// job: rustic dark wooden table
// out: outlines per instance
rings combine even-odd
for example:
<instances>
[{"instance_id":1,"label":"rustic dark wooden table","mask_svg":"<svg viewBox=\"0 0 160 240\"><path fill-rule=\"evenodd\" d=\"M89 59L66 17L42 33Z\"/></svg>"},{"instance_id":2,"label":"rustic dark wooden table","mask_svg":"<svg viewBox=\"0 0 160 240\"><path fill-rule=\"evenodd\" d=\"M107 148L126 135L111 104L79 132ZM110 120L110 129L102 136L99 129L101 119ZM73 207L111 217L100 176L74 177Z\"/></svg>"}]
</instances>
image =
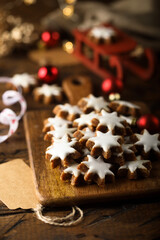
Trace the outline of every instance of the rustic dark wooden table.
<instances>
[{"instance_id":1,"label":"rustic dark wooden table","mask_svg":"<svg viewBox=\"0 0 160 240\"><path fill-rule=\"evenodd\" d=\"M6 240L10 239L19 240L28 239L49 240L53 239L57 240L78 239L100 239L111 240L116 239L121 240L128 239L126 240L134 239L138 240L142 239L149 240L156 240L160 239L160 196L157 196L129 201L119 202L118 199L113 203L89 204L84 206L80 206L84 212L84 220L79 225L71 227L57 227L46 224L38 220L32 211L19 209L15 210L10 210L0 201L0 240ZM145 82L140 79L129 72L125 71L125 75L124 90L122 94L122 99L129 100L142 101L146 103L151 110L151 112L155 114L160 118L159 100L160 100L159 92L160 86L159 82L160 70L156 70L156 72L152 80ZM22 158L29 165L28 153L25 136L23 121L21 121L17 132L8 140L0 145L0 164L16 158ZM39 67L36 63L32 62L25 54L14 54L11 56L0 59L0 76L6 75L11 76L18 72L23 72L36 73ZM80 64L77 64L74 68L74 74L83 73L92 77L96 94L100 94L100 82L103 81ZM53 105L47 106L33 102L31 94L26 96L28 104L28 111L42 109L52 109ZM71 209L67 208L54 208L52 209L47 209L47 214L51 215L55 214L61 216L67 213ZM60 78L71 75L73 74L73 67L60 67ZM6 89L5 84L0 84L0 97ZM0 98L0 112L4 107ZM3 134L3 126L0 126L0 134ZM18 110L18 105L13 108ZM159 63L157 63L157 69L158 69Z\"/></svg>"}]
</instances>

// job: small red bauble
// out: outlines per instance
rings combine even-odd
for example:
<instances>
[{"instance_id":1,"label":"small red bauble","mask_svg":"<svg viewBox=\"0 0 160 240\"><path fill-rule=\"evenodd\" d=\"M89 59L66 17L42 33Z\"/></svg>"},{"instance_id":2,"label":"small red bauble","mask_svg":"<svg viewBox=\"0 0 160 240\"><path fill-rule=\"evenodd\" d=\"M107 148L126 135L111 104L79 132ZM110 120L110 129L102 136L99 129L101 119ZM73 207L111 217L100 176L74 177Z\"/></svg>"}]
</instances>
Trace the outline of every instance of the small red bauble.
<instances>
[{"instance_id":1,"label":"small red bauble","mask_svg":"<svg viewBox=\"0 0 160 240\"><path fill-rule=\"evenodd\" d=\"M41 36L42 41L46 44L45 45L49 47L53 47L59 43L60 38L60 34L58 32L54 32L46 31L42 33Z\"/></svg>"},{"instance_id":2,"label":"small red bauble","mask_svg":"<svg viewBox=\"0 0 160 240\"><path fill-rule=\"evenodd\" d=\"M117 93L121 92L123 88L123 84L122 80L118 79L114 79L108 78L106 79L105 79L102 83L101 87L103 92L107 94L108 95L111 93Z\"/></svg>"},{"instance_id":3,"label":"small red bauble","mask_svg":"<svg viewBox=\"0 0 160 240\"><path fill-rule=\"evenodd\" d=\"M160 123L158 118L152 114L148 114L141 116L137 121L137 125L140 130L146 129L151 133L155 133L159 132L160 128Z\"/></svg>"},{"instance_id":4,"label":"small red bauble","mask_svg":"<svg viewBox=\"0 0 160 240\"><path fill-rule=\"evenodd\" d=\"M38 72L38 76L39 80L47 84L51 84L57 80L58 74L58 69L56 67L52 66L44 66L40 68L39 68Z\"/></svg>"}]
</instances>

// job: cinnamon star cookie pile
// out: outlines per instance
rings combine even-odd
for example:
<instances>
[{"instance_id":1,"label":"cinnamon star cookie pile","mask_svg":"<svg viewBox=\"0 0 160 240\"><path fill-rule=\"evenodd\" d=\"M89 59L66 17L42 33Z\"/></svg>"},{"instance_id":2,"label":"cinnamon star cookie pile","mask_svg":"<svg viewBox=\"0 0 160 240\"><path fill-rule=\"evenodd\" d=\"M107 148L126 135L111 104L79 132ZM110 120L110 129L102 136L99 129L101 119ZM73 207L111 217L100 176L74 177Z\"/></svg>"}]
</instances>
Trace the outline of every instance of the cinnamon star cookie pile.
<instances>
[{"instance_id":1,"label":"cinnamon star cookie pile","mask_svg":"<svg viewBox=\"0 0 160 240\"><path fill-rule=\"evenodd\" d=\"M102 97L96 97L90 94L89 96L80 100L76 106L71 105L67 103L62 105L57 105L53 110L55 116L49 118L44 121L44 126L43 131L46 133L44 139L50 141L50 145L46 150L46 159L50 160L53 169L59 167L61 174L60 180L70 182L75 186L86 184L96 183L99 186L105 186L107 183L112 182L121 177L132 179L144 178L149 177L152 166L151 161L160 158L160 134L151 134L146 130L140 133L135 132L135 128L132 125L133 120L140 115L140 107L127 101L118 101L108 102Z\"/></svg>"}]
</instances>

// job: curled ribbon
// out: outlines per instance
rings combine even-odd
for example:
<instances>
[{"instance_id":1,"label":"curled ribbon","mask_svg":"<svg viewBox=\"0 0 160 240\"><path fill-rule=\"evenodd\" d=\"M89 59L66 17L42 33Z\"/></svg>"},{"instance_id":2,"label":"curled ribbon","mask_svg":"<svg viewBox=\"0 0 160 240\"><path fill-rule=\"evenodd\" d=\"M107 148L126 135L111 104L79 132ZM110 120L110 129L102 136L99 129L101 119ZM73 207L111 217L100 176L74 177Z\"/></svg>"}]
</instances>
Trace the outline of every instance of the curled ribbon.
<instances>
[{"instance_id":1,"label":"curled ribbon","mask_svg":"<svg viewBox=\"0 0 160 240\"><path fill-rule=\"evenodd\" d=\"M20 91L9 90L5 92L2 96L2 101L6 106L10 106L18 102L20 103L21 109L19 115L15 115L17 114L12 110L8 108L6 108L0 112L0 123L5 125L9 125L9 129L7 134L2 136L0 136L0 143L1 143L8 139L11 135L15 133L18 127L19 123L19 121L22 117L26 111L27 108L27 104L19 89L18 90ZM11 82L11 78L5 77L0 77L0 83L4 82Z\"/></svg>"}]
</instances>

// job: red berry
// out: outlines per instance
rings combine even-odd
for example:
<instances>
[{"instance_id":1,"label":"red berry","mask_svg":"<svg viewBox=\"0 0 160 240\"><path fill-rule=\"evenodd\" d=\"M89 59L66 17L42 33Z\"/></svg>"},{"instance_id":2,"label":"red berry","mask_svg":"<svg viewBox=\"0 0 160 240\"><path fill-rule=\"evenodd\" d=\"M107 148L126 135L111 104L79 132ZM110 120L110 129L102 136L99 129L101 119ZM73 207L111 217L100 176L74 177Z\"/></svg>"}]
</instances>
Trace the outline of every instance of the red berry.
<instances>
[{"instance_id":1,"label":"red berry","mask_svg":"<svg viewBox=\"0 0 160 240\"><path fill-rule=\"evenodd\" d=\"M122 91L121 90L123 89L123 84L122 80L118 79L114 79L108 78L106 79L105 79L102 83L101 87L103 92L109 95L111 93L116 93L114 92L118 93Z\"/></svg>"},{"instance_id":2,"label":"red berry","mask_svg":"<svg viewBox=\"0 0 160 240\"><path fill-rule=\"evenodd\" d=\"M39 80L47 84L51 84L55 82L57 80L58 76L58 69L56 67L52 66L45 66L41 67L38 71L38 76Z\"/></svg>"},{"instance_id":3,"label":"red berry","mask_svg":"<svg viewBox=\"0 0 160 240\"><path fill-rule=\"evenodd\" d=\"M147 129L150 133L154 133L159 132L160 128L160 123L158 118L152 114L148 114L141 116L137 121L137 125L140 130Z\"/></svg>"},{"instance_id":4,"label":"red berry","mask_svg":"<svg viewBox=\"0 0 160 240\"><path fill-rule=\"evenodd\" d=\"M51 47L53 47L58 44L58 43L60 39L60 34L58 32L54 32L46 31L42 33L41 36L42 41L44 42L46 46Z\"/></svg>"}]
</instances>

